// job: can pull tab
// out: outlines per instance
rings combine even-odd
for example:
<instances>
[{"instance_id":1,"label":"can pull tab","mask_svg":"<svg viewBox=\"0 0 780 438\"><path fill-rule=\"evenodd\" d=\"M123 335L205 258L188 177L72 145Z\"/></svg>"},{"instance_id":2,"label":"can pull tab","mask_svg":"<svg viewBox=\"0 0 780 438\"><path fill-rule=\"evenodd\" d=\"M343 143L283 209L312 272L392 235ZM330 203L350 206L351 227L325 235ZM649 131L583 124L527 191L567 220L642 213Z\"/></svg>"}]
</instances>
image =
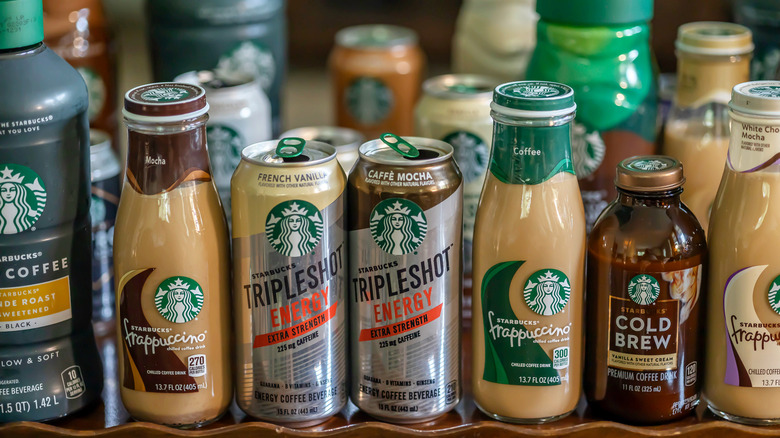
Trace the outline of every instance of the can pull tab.
<instances>
[{"instance_id":1,"label":"can pull tab","mask_svg":"<svg viewBox=\"0 0 780 438\"><path fill-rule=\"evenodd\" d=\"M403 156L409 158L415 158L420 155L419 150L414 146L399 136L391 133L384 133L380 135L381 141L394 150ZM407 150L402 150L401 146L402 146Z\"/></svg>"},{"instance_id":2,"label":"can pull tab","mask_svg":"<svg viewBox=\"0 0 780 438\"><path fill-rule=\"evenodd\" d=\"M305 140L301 138L295 137L287 137L280 140L277 145L276 150L276 155L283 158L291 158L299 156L303 151L305 144Z\"/></svg>"}]
</instances>

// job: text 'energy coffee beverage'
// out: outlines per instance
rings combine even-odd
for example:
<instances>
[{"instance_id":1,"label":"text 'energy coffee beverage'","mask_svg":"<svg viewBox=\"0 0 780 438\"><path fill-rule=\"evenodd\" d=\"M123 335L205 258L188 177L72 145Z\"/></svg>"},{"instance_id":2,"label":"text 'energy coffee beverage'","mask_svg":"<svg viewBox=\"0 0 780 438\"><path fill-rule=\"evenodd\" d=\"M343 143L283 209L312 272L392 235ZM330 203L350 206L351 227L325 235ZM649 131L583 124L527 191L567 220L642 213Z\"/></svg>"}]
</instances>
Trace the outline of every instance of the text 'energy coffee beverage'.
<instances>
[{"instance_id":1,"label":"text 'energy coffee beverage'","mask_svg":"<svg viewBox=\"0 0 780 438\"><path fill-rule=\"evenodd\" d=\"M281 138L288 137L294 137L326 143L334 147L337 155L337 159L346 174L350 172L358 158L358 149L365 139L361 133L353 129L341 127L329 126L314 126L310 127L301 127L289 130L282 134Z\"/></svg>"},{"instance_id":2,"label":"text 'energy coffee beverage'","mask_svg":"<svg viewBox=\"0 0 780 438\"><path fill-rule=\"evenodd\" d=\"M780 424L780 378L778 367L780 359L780 259L777 252L780 247L780 164L777 160L780 155L780 81L759 81L740 84L734 87L730 104L731 134L728 157L721 184L713 207L709 229L710 259L704 394L710 410L720 416L733 421L756 424Z\"/></svg>"},{"instance_id":3,"label":"text 'energy coffee beverage'","mask_svg":"<svg viewBox=\"0 0 780 438\"><path fill-rule=\"evenodd\" d=\"M613 419L635 423L657 423L674 420L690 414L698 404L701 381L701 329L703 313L698 305L706 277L707 246L704 231L688 207L680 201L684 183L683 166L678 160L665 156L637 156L625 160L618 166L616 182L618 196L600 216L589 236L587 267L587 310L588 332L584 386L589 405Z\"/></svg>"},{"instance_id":4,"label":"text 'energy coffee beverage'","mask_svg":"<svg viewBox=\"0 0 780 438\"><path fill-rule=\"evenodd\" d=\"M412 423L430 420L454 408L460 398L462 387L460 372L460 312L462 254L462 176L452 157L452 147L442 141L416 137L401 138L384 133L380 139L370 141L360 146L360 157L349 177L348 194L349 214L350 280L348 295L350 303L351 399L360 409L379 419L397 423Z\"/></svg>"},{"instance_id":5,"label":"text 'energy coffee beverage'","mask_svg":"<svg viewBox=\"0 0 780 438\"><path fill-rule=\"evenodd\" d=\"M490 166L477 213L474 242L473 336L472 379L475 402L482 411L498 420L523 423L541 423L564 417L574 410L580 397L583 349L583 310L585 227L584 213L572 161L570 143L572 123L576 108L573 89L555 82L529 81L503 84L494 90L491 115L495 121Z\"/></svg>"},{"instance_id":6,"label":"text 'energy coffee beverage'","mask_svg":"<svg viewBox=\"0 0 780 438\"><path fill-rule=\"evenodd\" d=\"M347 303L344 298L347 284L347 256L345 206L346 177L337 160L334 148L327 144L295 138L253 144L244 149L241 161L232 180L233 206L234 312L237 343L236 398L241 409L251 416L292 427L305 427L325 421L345 405L347 398Z\"/></svg>"},{"instance_id":7,"label":"text 'energy coffee beverage'","mask_svg":"<svg viewBox=\"0 0 780 438\"><path fill-rule=\"evenodd\" d=\"M44 44L41 0L0 1L0 422L49 420L75 412L99 398L102 386L102 369L90 322L92 306L90 234L88 95L84 82L78 73Z\"/></svg>"},{"instance_id":8,"label":"text 'energy coffee beverage'","mask_svg":"<svg viewBox=\"0 0 780 438\"><path fill-rule=\"evenodd\" d=\"M180 83L156 83L137 87L127 92L123 114L128 127L128 156L126 174L115 227L114 256L116 287L119 381L121 398L128 412L136 419L180 427L194 427L214 421L224 413L232 397L230 328L230 261L228 232L223 211L211 173L206 145L207 104L204 90L199 86Z\"/></svg>"}]
</instances>

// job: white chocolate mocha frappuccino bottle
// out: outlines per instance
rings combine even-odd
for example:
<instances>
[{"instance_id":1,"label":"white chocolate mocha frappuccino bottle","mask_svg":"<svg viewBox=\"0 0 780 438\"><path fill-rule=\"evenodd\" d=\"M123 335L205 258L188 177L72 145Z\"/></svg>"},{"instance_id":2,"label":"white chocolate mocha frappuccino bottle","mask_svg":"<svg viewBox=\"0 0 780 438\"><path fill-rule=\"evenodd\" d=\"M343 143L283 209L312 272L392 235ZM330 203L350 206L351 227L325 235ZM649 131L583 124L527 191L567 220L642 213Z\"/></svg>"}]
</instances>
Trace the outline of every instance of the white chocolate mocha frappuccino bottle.
<instances>
[{"instance_id":1,"label":"white chocolate mocha frappuccino bottle","mask_svg":"<svg viewBox=\"0 0 780 438\"><path fill-rule=\"evenodd\" d=\"M499 420L522 423L542 423L564 417L573 411L580 397L583 353L583 307L585 236L585 221L582 201L571 158L571 125L575 112L573 90L566 85L550 82L529 81L503 84L495 89L491 107L494 126L490 169L483 189L476 220L474 243L473 334L472 382L475 401L482 411Z\"/></svg>"}]
</instances>

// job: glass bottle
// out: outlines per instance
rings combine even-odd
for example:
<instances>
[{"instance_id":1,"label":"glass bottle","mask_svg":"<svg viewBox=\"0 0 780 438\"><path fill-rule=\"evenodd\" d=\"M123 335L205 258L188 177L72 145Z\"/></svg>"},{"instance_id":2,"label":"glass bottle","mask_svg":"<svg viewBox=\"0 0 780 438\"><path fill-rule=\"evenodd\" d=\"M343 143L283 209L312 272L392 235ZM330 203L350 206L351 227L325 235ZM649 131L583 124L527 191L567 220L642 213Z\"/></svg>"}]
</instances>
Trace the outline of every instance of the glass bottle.
<instances>
[{"instance_id":1,"label":"glass bottle","mask_svg":"<svg viewBox=\"0 0 780 438\"><path fill-rule=\"evenodd\" d=\"M731 136L727 161L710 220L710 263L704 394L711 411L729 420L755 424L780 424L780 378L777 373L780 360L780 276L780 259L776 256L780 242L780 165L777 160L780 150L780 81L757 81L740 84L734 87L730 104Z\"/></svg>"},{"instance_id":2,"label":"glass bottle","mask_svg":"<svg viewBox=\"0 0 780 438\"><path fill-rule=\"evenodd\" d=\"M634 155L655 154L657 99L656 92L655 63L650 46L650 20L653 15L653 0L567 0L564 6L560 0L537 0L537 8L540 18L537 28L537 44L527 70L527 79L559 81L572 87L577 95L578 112L573 127L572 149L575 168L582 192L588 229L592 227L599 214L616 194L614 186L615 168L620 161Z\"/></svg>"},{"instance_id":3,"label":"glass bottle","mask_svg":"<svg viewBox=\"0 0 780 438\"><path fill-rule=\"evenodd\" d=\"M717 191L721 176L719 170L724 167L728 148L729 134L728 104L732 87L749 79L749 64L753 47L750 30L743 26L731 23L707 22L696 22L680 26L676 43L678 63L677 86L673 105L665 127L663 153L681 161L687 170L687 180L682 199L700 221L706 233L711 206Z\"/></svg>"},{"instance_id":4,"label":"glass bottle","mask_svg":"<svg viewBox=\"0 0 780 438\"><path fill-rule=\"evenodd\" d=\"M126 409L135 419L179 427L195 427L214 421L224 413L232 397L230 349L230 261L227 225L215 184L212 178L206 144L207 105L204 91L200 86L178 83L155 83L134 88L126 94L124 113L128 129L128 153L126 173L115 225L114 254L120 394Z\"/></svg>"},{"instance_id":5,"label":"glass bottle","mask_svg":"<svg viewBox=\"0 0 780 438\"><path fill-rule=\"evenodd\" d=\"M571 159L570 135L576 107L573 90L565 85L552 82L528 81L503 84L494 91L491 115L494 120L493 143L489 172L484 185L476 218L474 245L473 339L472 376L474 397L478 407L491 417L504 421L523 423L539 423L556 420L572 412L580 398L583 350L583 306L585 239L585 222L581 199Z\"/></svg>"},{"instance_id":6,"label":"glass bottle","mask_svg":"<svg viewBox=\"0 0 780 438\"><path fill-rule=\"evenodd\" d=\"M780 4L775 0L734 0L732 3L735 22L748 27L753 33L753 37L756 45L755 54L751 63L751 80L771 80L780 79L780 40L777 35L780 30Z\"/></svg>"},{"instance_id":7,"label":"glass bottle","mask_svg":"<svg viewBox=\"0 0 780 438\"><path fill-rule=\"evenodd\" d=\"M600 216L589 236L587 266L587 303L588 339L586 353L584 387L589 405L609 418L632 423L660 423L689 415L698 404L700 349L700 331L703 315L698 306L706 273L707 246L703 230L689 209L680 200L684 182L683 167L679 161L667 156L637 156L622 161L617 168L617 196Z\"/></svg>"}]
</instances>

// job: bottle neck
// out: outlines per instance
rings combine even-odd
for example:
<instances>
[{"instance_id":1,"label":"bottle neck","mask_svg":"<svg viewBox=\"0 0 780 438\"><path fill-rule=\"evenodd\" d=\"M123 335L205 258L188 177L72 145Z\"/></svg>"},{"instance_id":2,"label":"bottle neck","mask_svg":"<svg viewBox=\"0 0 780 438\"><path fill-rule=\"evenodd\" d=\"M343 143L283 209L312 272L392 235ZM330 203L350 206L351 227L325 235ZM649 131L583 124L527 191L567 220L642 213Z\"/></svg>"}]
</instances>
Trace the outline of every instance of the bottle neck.
<instances>
[{"instance_id":1,"label":"bottle neck","mask_svg":"<svg viewBox=\"0 0 780 438\"><path fill-rule=\"evenodd\" d=\"M617 187L618 197L618 201L621 205L633 207L644 207L667 208L680 205L680 196L683 190L681 187L672 190L656 192L640 192L628 191Z\"/></svg>"},{"instance_id":2,"label":"bottle neck","mask_svg":"<svg viewBox=\"0 0 780 438\"><path fill-rule=\"evenodd\" d=\"M533 185L542 183L562 172L574 174L571 147L571 123L574 117L573 113L564 116L541 119L521 118L511 117L492 111L490 115L494 118L493 139L490 166L491 173L500 181L507 184L516 184Z\"/></svg>"},{"instance_id":3,"label":"bottle neck","mask_svg":"<svg viewBox=\"0 0 780 438\"><path fill-rule=\"evenodd\" d=\"M159 124L128 121L128 152L126 181L136 192L146 195L155 195L202 182L211 181L211 173L206 145L206 131L205 126L208 116L204 115L195 119L177 123Z\"/></svg>"},{"instance_id":4,"label":"bottle neck","mask_svg":"<svg viewBox=\"0 0 780 438\"><path fill-rule=\"evenodd\" d=\"M732 88L737 84L748 81L751 55L727 56L697 55L678 51L677 87L675 97L675 105L682 108L695 108L710 102L715 102L727 105L730 99Z\"/></svg>"}]
</instances>

